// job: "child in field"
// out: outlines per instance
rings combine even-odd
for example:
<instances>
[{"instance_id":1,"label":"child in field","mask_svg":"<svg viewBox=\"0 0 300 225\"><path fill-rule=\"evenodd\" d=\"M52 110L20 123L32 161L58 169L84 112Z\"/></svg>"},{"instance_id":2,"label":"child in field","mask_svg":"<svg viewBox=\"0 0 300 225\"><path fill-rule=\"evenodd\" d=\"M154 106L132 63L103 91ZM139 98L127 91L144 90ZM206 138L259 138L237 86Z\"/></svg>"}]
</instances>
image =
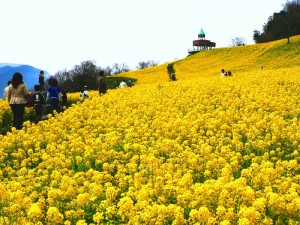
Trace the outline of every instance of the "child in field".
<instances>
[{"instance_id":1,"label":"child in field","mask_svg":"<svg viewBox=\"0 0 300 225\"><path fill-rule=\"evenodd\" d=\"M82 96L84 100L90 96L88 96L89 92L88 94L88 90L87 86L84 86L84 90L81 95Z\"/></svg>"},{"instance_id":2,"label":"child in field","mask_svg":"<svg viewBox=\"0 0 300 225\"><path fill-rule=\"evenodd\" d=\"M41 119L43 114L43 105L47 104L46 103L43 94L41 92L41 86L39 85L35 85L34 88L34 92L33 97L34 107L36 115L35 121L36 125Z\"/></svg>"}]
</instances>

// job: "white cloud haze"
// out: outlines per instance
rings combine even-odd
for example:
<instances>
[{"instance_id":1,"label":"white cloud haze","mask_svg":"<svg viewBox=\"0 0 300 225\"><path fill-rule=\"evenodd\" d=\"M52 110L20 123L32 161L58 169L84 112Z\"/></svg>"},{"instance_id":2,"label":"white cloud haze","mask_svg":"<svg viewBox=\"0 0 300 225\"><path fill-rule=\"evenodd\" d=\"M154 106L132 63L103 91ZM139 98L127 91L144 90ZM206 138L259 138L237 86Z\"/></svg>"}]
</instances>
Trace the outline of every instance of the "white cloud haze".
<instances>
[{"instance_id":1,"label":"white cloud haze","mask_svg":"<svg viewBox=\"0 0 300 225\"><path fill-rule=\"evenodd\" d=\"M99 66L103 67L110 66L114 63L124 63L133 69L137 66L138 62L151 60L162 63L186 57L188 48L192 48L192 41L196 39L201 28L205 31L206 39L216 42L217 47L229 47L232 38L239 37L245 38L247 44L253 44L252 36L255 29L262 31L262 26L274 12L279 12L283 7L285 0L217 0L213 1L193 0L154 0L150 1L138 0L28 0L10 0L0 2L0 28L1 32L0 39L0 63L10 63L27 64L47 71L53 74L59 70L70 69L86 60L93 60Z\"/></svg>"}]
</instances>

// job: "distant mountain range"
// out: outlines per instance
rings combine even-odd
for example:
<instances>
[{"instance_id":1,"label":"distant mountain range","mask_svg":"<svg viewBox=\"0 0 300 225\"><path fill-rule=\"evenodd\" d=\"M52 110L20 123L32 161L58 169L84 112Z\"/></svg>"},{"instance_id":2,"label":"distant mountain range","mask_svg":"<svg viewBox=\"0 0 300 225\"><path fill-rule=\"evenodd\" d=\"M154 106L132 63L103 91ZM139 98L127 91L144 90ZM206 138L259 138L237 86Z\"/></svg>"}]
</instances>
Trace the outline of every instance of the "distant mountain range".
<instances>
[{"instance_id":1,"label":"distant mountain range","mask_svg":"<svg viewBox=\"0 0 300 225\"><path fill-rule=\"evenodd\" d=\"M38 76L40 71L43 70L45 75L45 81L49 76L50 78L50 75L47 71L33 67L34 66L16 64L6 63L0 63L0 98L3 98L3 93L4 89L7 85L7 81L11 80L14 73L16 72L20 72L23 76L24 82L26 85L28 89L33 89L34 85L39 83L38 82Z\"/></svg>"}]
</instances>

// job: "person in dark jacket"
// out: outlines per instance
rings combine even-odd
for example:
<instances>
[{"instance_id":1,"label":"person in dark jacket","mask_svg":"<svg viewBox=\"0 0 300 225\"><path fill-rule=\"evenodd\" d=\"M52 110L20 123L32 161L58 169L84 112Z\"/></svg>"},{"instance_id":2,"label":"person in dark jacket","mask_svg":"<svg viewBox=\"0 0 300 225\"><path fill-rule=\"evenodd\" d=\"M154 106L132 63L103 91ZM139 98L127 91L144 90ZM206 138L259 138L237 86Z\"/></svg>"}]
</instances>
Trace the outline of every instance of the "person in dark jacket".
<instances>
[{"instance_id":1,"label":"person in dark jacket","mask_svg":"<svg viewBox=\"0 0 300 225\"><path fill-rule=\"evenodd\" d=\"M61 94L61 89L58 85L58 80L56 78L52 77L49 80L49 88L48 88L46 101L48 101L50 100L52 116L53 114L54 116L53 112L55 111L60 112L60 108L59 101L61 98L62 92Z\"/></svg>"},{"instance_id":2,"label":"person in dark jacket","mask_svg":"<svg viewBox=\"0 0 300 225\"><path fill-rule=\"evenodd\" d=\"M98 88L98 89L100 96L107 93L107 88L108 90L106 80L104 75L104 71L102 70L99 72L99 76L97 80Z\"/></svg>"},{"instance_id":3,"label":"person in dark jacket","mask_svg":"<svg viewBox=\"0 0 300 225\"><path fill-rule=\"evenodd\" d=\"M41 119L43 114L43 107L46 103L43 94L41 92L41 86L39 85L35 85L34 88L33 99L35 112L36 114L35 121L36 125Z\"/></svg>"},{"instance_id":4,"label":"person in dark jacket","mask_svg":"<svg viewBox=\"0 0 300 225\"><path fill-rule=\"evenodd\" d=\"M44 71L40 71L39 78L40 91L45 91L45 87L44 76Z\"/></svg>"}]
</instances>

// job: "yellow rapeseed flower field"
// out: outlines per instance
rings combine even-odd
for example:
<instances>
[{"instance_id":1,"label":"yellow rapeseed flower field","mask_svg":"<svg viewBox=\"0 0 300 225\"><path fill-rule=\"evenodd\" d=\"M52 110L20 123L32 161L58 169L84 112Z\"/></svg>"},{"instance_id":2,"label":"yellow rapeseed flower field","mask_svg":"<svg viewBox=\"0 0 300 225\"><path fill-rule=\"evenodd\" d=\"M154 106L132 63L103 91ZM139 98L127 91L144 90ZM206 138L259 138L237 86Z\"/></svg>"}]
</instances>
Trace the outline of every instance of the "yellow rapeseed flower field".
<instances>
[{"instance_id":1,"label":"yellow rapeseed flower field","mask_svg":"<svg viewBox=\"0 0 300 225\"><path fill-rule=\"evenodd\" d=\"M282 62L277 58L284 57L282 51L275 52L285 44L283 40L266 44L222 49L200 53L174 63L178 81L169 83L165 65L125 74L138 79L138 83L132 88L110 90L101 98L95 90L87 100L73 105L65 111L35 125L27 122L22 130L13 130L0 137L0 224L68 224L72 225L87 224L170 224L174 225L195 224L300 224L300 106L300 62L292 59L288 62ZM233 77L220 77L220 71L222 67L233 71ZM291 38L293 46L299 46L300 37ZM263 61L265 69L257 70ZM299 53L294 52L294 57L300 58Z\"/></svg>"}]
</instances>

